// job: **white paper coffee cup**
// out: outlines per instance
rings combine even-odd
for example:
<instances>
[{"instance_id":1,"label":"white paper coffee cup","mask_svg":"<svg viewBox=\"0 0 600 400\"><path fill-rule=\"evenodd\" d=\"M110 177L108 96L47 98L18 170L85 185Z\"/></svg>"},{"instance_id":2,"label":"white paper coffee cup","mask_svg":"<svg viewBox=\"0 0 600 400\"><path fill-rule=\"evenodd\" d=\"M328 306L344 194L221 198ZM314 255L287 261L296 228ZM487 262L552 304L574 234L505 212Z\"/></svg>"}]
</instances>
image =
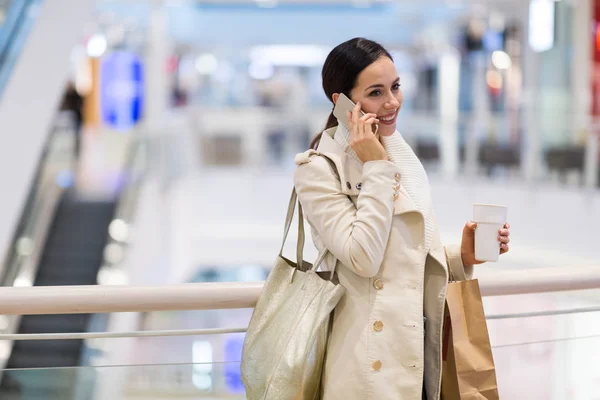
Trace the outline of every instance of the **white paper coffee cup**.
<instances>
[{"instance_id":1,"label":"white paper coffee cup","mask_svg":"<svg viewBox=\"0 0 600 400\"><path fill-rule=\"evenodd\" d=\"M488 261L493 262L498 261L500 253L500 241L498 240L499 230L502 229L507 221L507 206L484 204L473 204L473 221L477 223L477 227L475 231L475 259L479 261Z\"/></svg>"}]
</instances>

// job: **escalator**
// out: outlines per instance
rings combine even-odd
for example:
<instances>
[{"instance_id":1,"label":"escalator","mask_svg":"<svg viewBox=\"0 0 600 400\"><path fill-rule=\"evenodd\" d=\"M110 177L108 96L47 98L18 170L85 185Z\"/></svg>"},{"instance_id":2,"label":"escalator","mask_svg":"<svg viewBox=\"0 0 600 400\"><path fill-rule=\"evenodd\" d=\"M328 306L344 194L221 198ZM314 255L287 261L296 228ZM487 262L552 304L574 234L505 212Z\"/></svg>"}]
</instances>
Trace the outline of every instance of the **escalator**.
<instances>
[{"instance_id":1,"label":"escalator","mask_svg":"<svg viewBox=\"0 0 600 400\"><path fill-rule=\"evenodd\" d=\"M61 200L52 223L34 284L35 286L96 285L98 271L103 261L103 253L107 240L107 231L115 210L116 201L79 199L72 192L67 191ZM79 365L82 342L78 341L25 341L16 343L6 368L66 367ZM71 333L87 331L89 315L76 314L74 315L35 315L22 317L19 333Z\"/></svg>"},{"instance_id":2,"label":"escalator","mask_svg":"<svg viewBox=\"0 0 600 400\"><path fill-rule=\"evenodd\" d=\"M72 190L68 190L63 195L51 224L34 283L35 286L96 285L98 272L103 262L103 254L107 241L108 227L114 216L116 204L115 200L91 200L79 198ZM10 369L68 367L79 366L84 344L82 340L50 340L48 341L21 341L15 343L7 364L0 387L0 398L27 399L31 398L58 399L67 399L73 388L73 383L67 379L59 382L48 382L43 379L22 381L18 380L19 375L13 373ZM23 316L17 333L70 333L87 332L90 316L86 314L75 314L71 315L39 315Z\"/></svg>"}]
</instances>

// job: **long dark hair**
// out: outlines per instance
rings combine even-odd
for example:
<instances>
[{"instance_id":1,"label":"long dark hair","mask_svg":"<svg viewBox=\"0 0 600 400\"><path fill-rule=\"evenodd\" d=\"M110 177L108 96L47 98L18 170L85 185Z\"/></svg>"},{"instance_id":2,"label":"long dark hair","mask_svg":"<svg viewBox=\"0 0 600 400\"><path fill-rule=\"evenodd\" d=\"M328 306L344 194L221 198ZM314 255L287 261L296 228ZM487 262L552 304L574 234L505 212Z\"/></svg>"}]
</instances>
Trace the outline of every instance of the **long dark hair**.
<instances>
[{"instance_id":1,"label":"long dark hair","mask_svg":"<svg viewBox=\"0 0 600 400\"><path fill-rule=\"evenodd\" d=\"M323 66L322 73L322 84L326 96L331 102L334 93L342 93L349 97L359 75L365 68L383 56L387 57L393 60L389 52L381 45L373 41L363 38L353 38L335 47L328 55ZM329 116L324 130L337 126L338 122L332 112ZM310 147L316 149L323 133L319 133L313 140Z\"/></svg>"}]
</instances>

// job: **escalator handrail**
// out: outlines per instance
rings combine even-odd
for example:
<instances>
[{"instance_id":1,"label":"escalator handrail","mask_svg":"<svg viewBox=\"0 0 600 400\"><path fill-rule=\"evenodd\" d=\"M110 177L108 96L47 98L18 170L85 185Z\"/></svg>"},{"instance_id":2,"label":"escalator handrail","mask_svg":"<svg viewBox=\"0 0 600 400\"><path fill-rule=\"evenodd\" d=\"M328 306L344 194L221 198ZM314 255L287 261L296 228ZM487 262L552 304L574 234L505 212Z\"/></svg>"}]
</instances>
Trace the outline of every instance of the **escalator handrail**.
<instances>
[{"instance_id":1,"label":"escalator handrail","mask_svg":"<svg viewBox=\"0 0 600 400\"><path fill-rule=\"evenodd\" d=\"M34 0L18 0L11 3L7 13L7 17L0 32L0 68L4 67L4 62L10 49L13 46L17 39L19 31L27 17L29 8L34 2Z\"/></svg>"}]
</instances>

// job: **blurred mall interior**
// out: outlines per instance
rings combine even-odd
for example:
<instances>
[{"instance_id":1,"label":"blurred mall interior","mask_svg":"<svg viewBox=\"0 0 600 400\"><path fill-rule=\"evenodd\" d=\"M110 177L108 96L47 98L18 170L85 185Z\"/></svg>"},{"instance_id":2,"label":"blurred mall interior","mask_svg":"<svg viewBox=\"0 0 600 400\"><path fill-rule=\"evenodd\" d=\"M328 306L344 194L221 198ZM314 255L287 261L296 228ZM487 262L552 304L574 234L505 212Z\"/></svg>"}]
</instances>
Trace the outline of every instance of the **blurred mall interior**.
<instances>
[{"instance_id":1,"label":"blurred mall interior","mask_svg":"<svg viewBox=\"0 0 600 400\"><path fill-rule=\"evenodd\" d=\"M501 397L512 400L600 400L600 170L600 0L0 0L0 178L3 188L0 198L0 286L14 287L82 285L161 286L209 282L261 282L267 277L278 250L295 167L294 155L307 149L312 138L322 130L332 107L321 86L321 69L328 52L339 43L359 35L379 42L392 52L405 100L396 126L425 166L432 186L434 206L444 243L457 243L474 203L506 204L512 229L511 251L498 262L477 266L475 276L488 283L507 275L535 284L554 276L557 285L530 292L510 290L510 283L484 300ZM0 288L0 304L10 297L18 311L0 315L0 399L245 399L239 368L242 340L253 309L189 310L151 311L30 316L17 291ZM26 340L25 334L162 331L152 337L76 338L65 340ZM44 301L61 300L63 289L53 288ZM237 333L207 334L203 329L238 329ZM305 258L311 261L317 252L308 243ZM156 299L170 300L157 288ZM295 252L288 242L285 253Z\"/></svg>"}]
</instances>

